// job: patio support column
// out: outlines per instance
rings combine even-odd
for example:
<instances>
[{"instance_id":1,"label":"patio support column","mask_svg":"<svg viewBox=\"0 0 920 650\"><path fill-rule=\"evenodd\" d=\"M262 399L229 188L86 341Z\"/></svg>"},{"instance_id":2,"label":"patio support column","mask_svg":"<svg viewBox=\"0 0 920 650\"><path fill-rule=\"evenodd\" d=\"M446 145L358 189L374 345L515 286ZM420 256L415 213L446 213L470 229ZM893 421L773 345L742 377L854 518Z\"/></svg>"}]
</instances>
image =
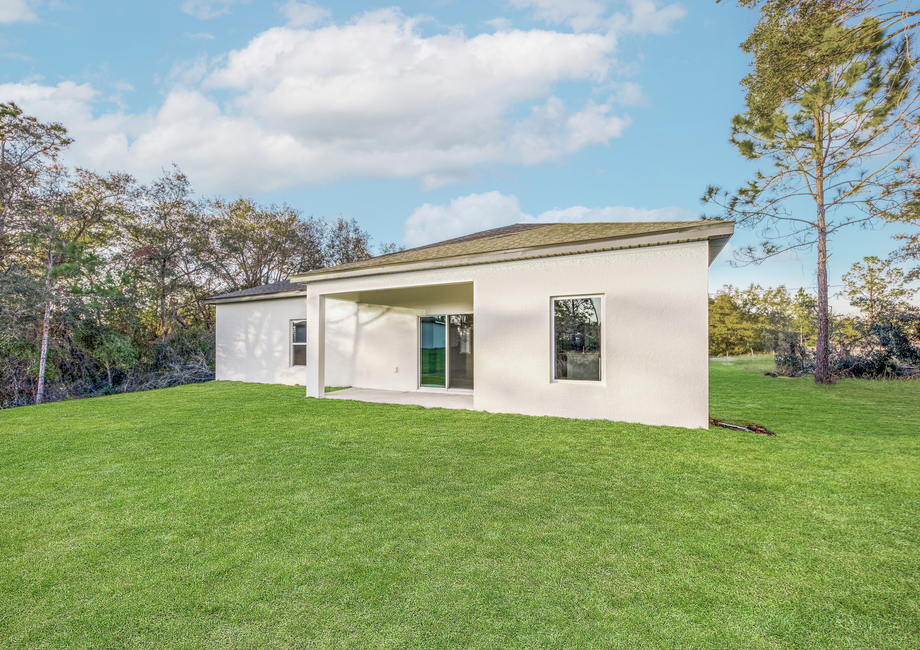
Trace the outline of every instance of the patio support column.
<instances>
[{"instance_id":1,"label":"patio support column","mask_svg":"<svg viewBox=\"0 0 920 650\"><path fill-rule=\"evenodd\" d=\"M325 389L325 327L326 323L325 312L326 298L308 285L307 298L307 370L306 397L324 398Z\"/></svg>"}]
</instances>

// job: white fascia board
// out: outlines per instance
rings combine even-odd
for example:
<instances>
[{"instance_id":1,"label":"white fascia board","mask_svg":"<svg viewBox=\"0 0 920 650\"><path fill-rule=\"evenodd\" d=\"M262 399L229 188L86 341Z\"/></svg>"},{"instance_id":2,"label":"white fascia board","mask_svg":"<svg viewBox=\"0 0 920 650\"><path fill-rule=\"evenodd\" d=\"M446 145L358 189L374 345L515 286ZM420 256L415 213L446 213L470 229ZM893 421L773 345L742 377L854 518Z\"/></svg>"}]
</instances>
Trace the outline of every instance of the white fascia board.
<instances>
[{"instance_id":1,"label":"white fascia board","mask_svg":"<svg viewBox=\"0 0 920 650\"><path fill-rule=\"evenodd\" d=\"M220 299L205 300L205 304L214 305L241 302L245 302L276 299L298 297L306 297L306 289L298 290L267 294L258 294L254 295Z\"/></svg>"}]
</instances>

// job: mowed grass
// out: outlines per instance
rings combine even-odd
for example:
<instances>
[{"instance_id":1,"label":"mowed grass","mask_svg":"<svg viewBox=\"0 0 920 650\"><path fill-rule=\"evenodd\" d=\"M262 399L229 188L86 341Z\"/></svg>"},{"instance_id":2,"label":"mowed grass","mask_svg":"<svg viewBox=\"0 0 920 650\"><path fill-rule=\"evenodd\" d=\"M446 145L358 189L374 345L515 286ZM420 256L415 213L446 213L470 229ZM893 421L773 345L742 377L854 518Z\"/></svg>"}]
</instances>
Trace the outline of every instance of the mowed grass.
<instances>
[{"instance_id":1,"label":"mowed grass","mask_svg":"<svg viewBox=\"0 0 920 650\"><path fill-rule=\"evenodd\" d=\"M0 411L0 648L920 648L920 382L845 381L833 386L762 376L765 361L711 362L711 408L717 419L763 424L779 434L775 438L720 429L708 431L304 399L300 388L217 383Z\"/></svg>"}]
</instances>

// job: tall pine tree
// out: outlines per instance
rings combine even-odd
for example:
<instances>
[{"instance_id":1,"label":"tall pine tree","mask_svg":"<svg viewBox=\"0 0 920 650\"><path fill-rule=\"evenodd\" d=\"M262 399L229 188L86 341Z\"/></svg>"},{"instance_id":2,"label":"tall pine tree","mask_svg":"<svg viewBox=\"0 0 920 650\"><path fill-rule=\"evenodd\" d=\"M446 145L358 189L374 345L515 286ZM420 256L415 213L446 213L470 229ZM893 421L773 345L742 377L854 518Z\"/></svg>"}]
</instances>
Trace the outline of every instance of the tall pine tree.
<instances>
[{"instance_id":1,"label":"tall pine tree","mask_svg":"<svg viewBox=\"0 0 920 650\"><path fill-rule=\"evenodd\" d=\"M756 230L763 243L739 251L738 262L756 263L790 250L817 250L817 331L815 381L829 383L828 350L829 337L828 282L829 239L843 227L866 225L879 218L897 218L906 209L902 197L916 188L918 175L906 153L920 140L918 113L920 102L915 75L916 62L907 37L890 38L877 17L868 15L855 22L850 4L829 0L809 0L805 2L765 2L761 7L761 20L741 47L753 55L753 71L742 82L747 88L747 111L733 118L731 141L745 158L771 164L734 193L711 185L702 200L721 209L720 218L734 219L741 226Z\"/></svg>"}]
</instances>

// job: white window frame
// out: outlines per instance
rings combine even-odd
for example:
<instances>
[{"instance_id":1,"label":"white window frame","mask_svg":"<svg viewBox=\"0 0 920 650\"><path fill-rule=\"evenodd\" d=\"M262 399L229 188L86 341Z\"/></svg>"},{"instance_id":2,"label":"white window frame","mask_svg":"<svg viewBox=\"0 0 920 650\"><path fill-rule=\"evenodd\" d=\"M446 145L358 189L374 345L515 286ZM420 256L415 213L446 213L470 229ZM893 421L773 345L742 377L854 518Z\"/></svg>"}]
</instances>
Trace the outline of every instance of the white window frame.
<instances>
[{"instance_id":1,"label":"white window frame","mask_svg":"<svg viewBox=\"0 0 920 650\"><path fill-rule=\"evenodd\" d=\"M303 323L306 330L306 319L292 319L289 324L289 362L291 367L306 367L307 364L306 353L307 342L299 343L295 343L294 340L295 325L299 323ZM304 348L304 364L295 364L294 352L296 347L301 346Z\"/></svg>"},{"instance_id":2,"label":"white window frame","mask_svg":"<svg viewBox=\"0 0 920 650\"><path fill-rule=\"evenodd\" d=\"M550 337L549 345L550 349L550 379L552 383L588 385L604 386L606 382L605 368L606 364L605 344L606 332L606 314L605 293L590 293L588 294L562 295L551 296L549 301ZM584 380L564 378L560 379L556 377L556 358L555 301L560 300L591 299L597 298L600 302L600 331L599 353L600 357L599 370L599 380Z\"/></svg>"}]
</instances>

